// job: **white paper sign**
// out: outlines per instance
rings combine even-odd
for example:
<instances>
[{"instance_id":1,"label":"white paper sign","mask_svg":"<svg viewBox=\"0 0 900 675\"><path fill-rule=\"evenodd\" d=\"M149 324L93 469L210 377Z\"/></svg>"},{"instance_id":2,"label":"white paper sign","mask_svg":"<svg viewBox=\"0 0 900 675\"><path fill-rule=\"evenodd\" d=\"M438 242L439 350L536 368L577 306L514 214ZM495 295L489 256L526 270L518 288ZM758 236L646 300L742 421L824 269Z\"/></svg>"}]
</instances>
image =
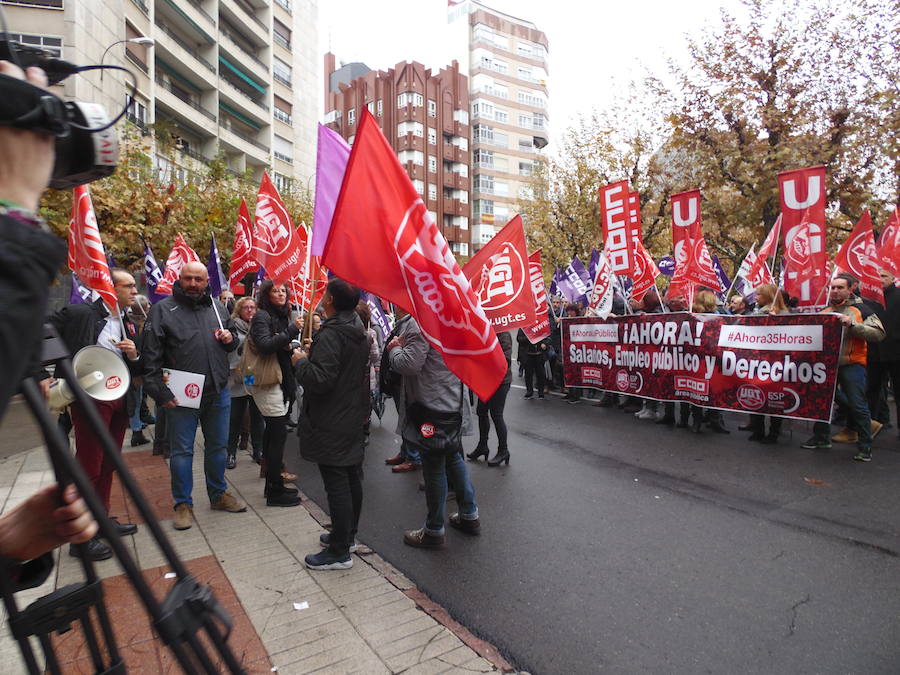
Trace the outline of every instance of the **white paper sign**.
<instances>
[{"instance_id":1,"label":"white paper sign","mask_svg":"<svg viewBox=\"0 0 900 675\"><path fill-rule=\"evenodd\" d=\"M167 385L174 395L177 400L180 407L199 409L201 401L205 377L203 374L199 374L173 369L163 369L163 375L168 378Z\"/></svg>"}]
</instances>

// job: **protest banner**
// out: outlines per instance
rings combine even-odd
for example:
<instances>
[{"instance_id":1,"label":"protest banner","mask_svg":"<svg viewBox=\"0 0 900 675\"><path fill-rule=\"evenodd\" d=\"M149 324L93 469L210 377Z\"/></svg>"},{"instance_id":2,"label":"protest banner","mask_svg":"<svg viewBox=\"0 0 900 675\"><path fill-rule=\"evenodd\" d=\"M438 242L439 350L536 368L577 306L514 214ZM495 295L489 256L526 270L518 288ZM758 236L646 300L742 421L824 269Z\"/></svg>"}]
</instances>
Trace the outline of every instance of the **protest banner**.
<instances>
[{"instance_id":1,"label":"protest banner","mask_svg":"<svg viewBox=\"0 0 900 675\"><path fill-rule=\"evenodd\" d=\"M583 317L562 320L563 360L566 386L593 388L669 402L682 401L710 408L827 422L831 414L843 328L837 315L734 316L711 314L674 313L653 315L636 315L606 319Z\"/></svg>"}]
</instances>

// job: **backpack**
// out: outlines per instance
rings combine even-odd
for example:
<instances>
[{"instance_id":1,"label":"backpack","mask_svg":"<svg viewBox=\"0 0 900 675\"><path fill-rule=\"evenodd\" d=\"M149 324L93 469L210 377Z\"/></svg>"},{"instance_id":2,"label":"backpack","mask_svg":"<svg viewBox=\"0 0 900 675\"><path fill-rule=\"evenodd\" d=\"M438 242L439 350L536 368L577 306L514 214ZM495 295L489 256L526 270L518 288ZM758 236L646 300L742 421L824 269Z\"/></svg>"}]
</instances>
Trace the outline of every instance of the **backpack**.
<instances>
[{"instance_id":1,"label":"backpack","mask_svg":"<svg viewBox=\"0 0 900 675\"><path fill-rule=\"evenodd\" d=\"M388 345L393 338L397 337L400 331L408 319L408 316L397 321L391 332L384 341L384 348L381 355L379 375L379 388L382 394L388 396L396 398L400 393L402 385L402 375L391 369L390 364Z\"/></svg>"}]
</instances>

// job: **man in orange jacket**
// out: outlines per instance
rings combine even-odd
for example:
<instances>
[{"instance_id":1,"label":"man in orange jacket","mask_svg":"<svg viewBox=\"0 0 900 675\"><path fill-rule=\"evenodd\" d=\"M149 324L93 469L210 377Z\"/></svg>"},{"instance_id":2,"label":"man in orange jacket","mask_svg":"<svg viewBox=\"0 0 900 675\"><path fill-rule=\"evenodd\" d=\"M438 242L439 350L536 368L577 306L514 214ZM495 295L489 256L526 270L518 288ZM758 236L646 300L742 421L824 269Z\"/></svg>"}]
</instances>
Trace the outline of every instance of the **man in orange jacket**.
<instances>
[{"instance_id":1,"label":"man in orange jacket","mask_svg":"<svg viewBox=\"0 0 900 675\"><path fill-rule=\"evenodd\" d=\"M835 276L830 283L829 306L823 312L839 314L844 328L838 371L838 387L835 394L836 400L846 407L858 434L858 451L853 459L868 462L872 459L871 447L872 443L871 417L866 395L867 342L878 342L884 338L884 330L879 321L864 320L860 311L852 302L851 287L856 280L851 274L843 273ZM814 436L801 446L808 449L827 449L831 447L830 434L830 424L823 422L815 422L813 429Z\"/></svg>"}]
</instances>

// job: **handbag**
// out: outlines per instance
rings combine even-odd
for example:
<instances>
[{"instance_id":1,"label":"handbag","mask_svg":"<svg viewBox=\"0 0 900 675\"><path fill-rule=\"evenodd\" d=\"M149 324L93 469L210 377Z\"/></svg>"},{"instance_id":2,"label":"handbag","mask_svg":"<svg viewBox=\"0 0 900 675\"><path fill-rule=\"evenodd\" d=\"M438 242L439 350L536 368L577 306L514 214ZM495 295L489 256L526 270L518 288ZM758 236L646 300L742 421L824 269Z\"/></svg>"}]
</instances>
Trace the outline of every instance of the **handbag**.
<instances>
[{"instance_id":1,"label":"handbag","mask_svg":"<svg viewBox=\"0 0 900 675\"><path fill-rule=\"evenodd\" d=\"M249 386L263 387L282 383L282 372L276 354L260 354L249 334L244 342L240 359L237 369L244 385Z\"/></svg>"},{"instance_id":2,"label":"handbag","mask_svg":"<svg viewBox=\"0 0 900 675\"><path fill-rule=\"evenodd\" d=\"M460 410L452 412L438 411L430 408L419 402L415 401L407 406L404 430L404 437L410 437L417 444L429 450L440 451L459 448L461 443L463 417L461 412L463 401L463 386L461 382Z\"/></svg>"}]
</instances>

